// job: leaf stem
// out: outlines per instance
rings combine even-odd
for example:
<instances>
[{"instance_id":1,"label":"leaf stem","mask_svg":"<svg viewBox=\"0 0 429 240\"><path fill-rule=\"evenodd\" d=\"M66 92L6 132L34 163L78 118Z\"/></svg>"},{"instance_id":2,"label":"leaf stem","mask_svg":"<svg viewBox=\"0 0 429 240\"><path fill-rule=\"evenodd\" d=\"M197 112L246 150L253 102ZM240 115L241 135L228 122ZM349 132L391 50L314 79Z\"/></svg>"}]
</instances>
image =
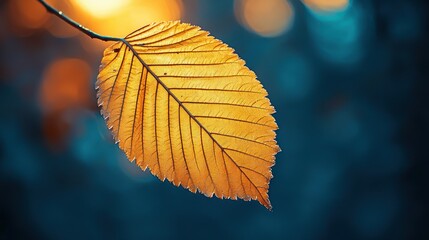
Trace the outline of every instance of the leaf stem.
<instances>
[{"instance_id":1,"label":"leaf stem","mask_svg":"<svg viewBox=\"0 0 429 240\"><path fill-rule=\"evenodd\" d=\"M122 38L113 37L109 36L104 36L96 33L83 26L83 25L75 21L64 14L63 13L63 12L56 9L47 3L43 0L38 0L45 8L48 12L58 17L73 27L77 29L88 36L92 38L98 39L104 41L119 41L124 42L124 39Z\"/></svg>"}]
</instances>

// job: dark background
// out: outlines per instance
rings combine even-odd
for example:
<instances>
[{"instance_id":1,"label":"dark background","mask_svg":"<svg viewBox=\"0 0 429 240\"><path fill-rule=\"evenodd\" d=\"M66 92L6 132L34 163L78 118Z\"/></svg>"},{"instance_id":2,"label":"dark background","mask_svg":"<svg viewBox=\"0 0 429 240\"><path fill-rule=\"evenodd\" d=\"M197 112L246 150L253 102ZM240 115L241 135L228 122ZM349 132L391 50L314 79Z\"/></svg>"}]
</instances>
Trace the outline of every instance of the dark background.
<instances>
[{"instance_id":1,"label":"dark background","mask_svg":"<svg viewBox=\"0 0 429 240\"><path fill-rule=\"evenodd\" d=\"M428 81L429 58L427 1L407 0L381 0L353 1L348 8L333 17L312 12L299 1L290 1L294 10L293 23L287 32L275 38L265 38L243 28L234 15L234 1L183 1L185 14L182 19L201 26L234 48L252 70L256 72L277 111L275 115L279 126L278 141L283 150L277 157L270 189L270 198L274 208L272 213L255 202L210 199L158 180L129 162L113 141L96 106L94 84L102 50L89 51L81 41L82 35L58 39L43 28L22 33L10 12L9 1L0 1L0 239L277 239L429 239L427 179L428 163L429 86ZM44 88L43 82L56 77L56 72L47 70L51 63L64 58L81 59L62 66L67 70L57 70L68 80ZM66 66L90 66L81 73ZM89 81L74 80L74 74L88 76ZM68 96L64 101L62 93Z\"/></svg>"}]
</instances>

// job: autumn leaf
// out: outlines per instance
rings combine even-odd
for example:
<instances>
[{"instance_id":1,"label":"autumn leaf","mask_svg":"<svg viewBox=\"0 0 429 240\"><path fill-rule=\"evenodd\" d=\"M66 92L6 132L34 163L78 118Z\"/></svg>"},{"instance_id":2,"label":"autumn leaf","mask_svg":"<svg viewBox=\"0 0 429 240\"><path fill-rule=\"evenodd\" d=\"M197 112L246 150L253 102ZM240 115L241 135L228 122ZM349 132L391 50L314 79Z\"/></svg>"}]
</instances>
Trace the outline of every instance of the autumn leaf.
<instances>
[{"instance_id":1,"label":"autumn leaf","mask_svg":"<svg viewBox=\"0 0 429 240\"><path fill-rule=\"evenodd\" d=\"M97 88L98 103L102 108L102 114L120 147L131 161L135 160L142 169L149 168L151 172L163 181L167 179L177 186L181 185L193 192L199 191L207 196L212 197L251 200L257 200L270 210L271 206L268 196L269 183L272 177L271 168L274 164L275 154L280 150L275 140L275 131L277 126L273 117L274 109L267 98L267 94L255 75L235 53L233 49L195 26L174 21L154 23L146 26L128 35L123 41L117 42L105 50L96 84Z\"/></svg>"}]
</instances>

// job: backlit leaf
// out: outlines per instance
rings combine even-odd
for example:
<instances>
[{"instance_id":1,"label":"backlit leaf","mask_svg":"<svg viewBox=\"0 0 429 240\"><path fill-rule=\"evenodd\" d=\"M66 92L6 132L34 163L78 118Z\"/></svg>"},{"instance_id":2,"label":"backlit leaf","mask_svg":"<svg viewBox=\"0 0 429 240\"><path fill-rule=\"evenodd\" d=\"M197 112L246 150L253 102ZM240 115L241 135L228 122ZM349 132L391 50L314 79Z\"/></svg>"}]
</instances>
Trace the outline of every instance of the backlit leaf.
<instances>
[{"instance_id":1,"label":"backlit leaf","mask_svg":"<svg viewBox=\"0 0 429 240\"><path fill-rule=\"evenodd\" d=\"M256 199L267 208L272 209L268 197L269 182L272 177L271 168L274 163L275 155L279 150L275 138L276 124L272 114L274 110L266 96L267 94L253 72L249 70L231 48L198 27L176 21L150 24L127 36L124 42L117 42L105 50L97 81L98 103L102 108L102 114L120 147L131 161L135 160L142 169L149 167L152 173L162 180L167 179L177 186L181 185L193 192L199 191L210 197L214 194L219 198L246 199Z\"/></svg>"}]
</instances>

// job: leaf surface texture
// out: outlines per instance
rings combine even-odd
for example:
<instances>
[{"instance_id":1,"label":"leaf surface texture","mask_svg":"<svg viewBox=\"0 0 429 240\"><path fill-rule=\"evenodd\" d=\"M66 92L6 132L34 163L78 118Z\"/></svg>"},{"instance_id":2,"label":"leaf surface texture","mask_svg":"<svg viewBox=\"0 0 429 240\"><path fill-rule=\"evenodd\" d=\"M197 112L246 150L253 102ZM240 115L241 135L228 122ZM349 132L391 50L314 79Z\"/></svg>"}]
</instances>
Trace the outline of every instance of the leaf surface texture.
<instances>
[{"instance_id":1,"label":"leaf surface texture","mask_svg":"<svg viewBox=\"0 0 429 240\"><path fill-rule=\"evenodd\" d=\"M177 186L181 185L193 192L199 191L209 197L215 195L220 198L257 200L270 210L271 206L268 196L269 181L272 177L271 168L274 164L275 155L279 150L275 138L276 123L272 115L274 109L267 98L267 94L255 75L235 53L233 49L197 27L175 21L150 24L128 35L123 42L118 42L107 48L104 53L97 82L97 97L107 124L120 147L131 161L135 160L142 169L149 168L152 173L162 180L167 179Z\"/></svg>"}]
</instances>

